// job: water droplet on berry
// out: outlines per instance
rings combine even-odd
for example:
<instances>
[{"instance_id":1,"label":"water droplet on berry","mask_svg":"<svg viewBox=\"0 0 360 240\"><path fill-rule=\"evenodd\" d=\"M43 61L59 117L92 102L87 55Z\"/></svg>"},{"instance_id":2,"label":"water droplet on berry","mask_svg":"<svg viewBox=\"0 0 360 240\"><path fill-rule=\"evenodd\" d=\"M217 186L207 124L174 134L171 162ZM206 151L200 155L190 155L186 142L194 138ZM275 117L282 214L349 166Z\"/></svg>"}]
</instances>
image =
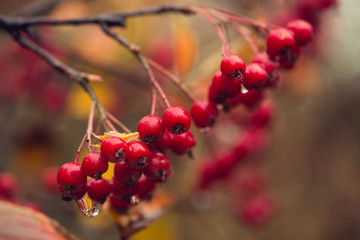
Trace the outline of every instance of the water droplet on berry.
<instances>
[{"instance_id":1,"label":"water droplet on berry","mask_svg":"<svg viewBox=\"0 0 360 240\"><path fill-rule=\"evenodd\" d=\"M91 200L87 201L83 199L85 198L82 198L76 201L76 202L81 212L87 217L94 217L98 215L102 209L102 204L101 204L98 202Z\"/></svg>"}]
</instances>

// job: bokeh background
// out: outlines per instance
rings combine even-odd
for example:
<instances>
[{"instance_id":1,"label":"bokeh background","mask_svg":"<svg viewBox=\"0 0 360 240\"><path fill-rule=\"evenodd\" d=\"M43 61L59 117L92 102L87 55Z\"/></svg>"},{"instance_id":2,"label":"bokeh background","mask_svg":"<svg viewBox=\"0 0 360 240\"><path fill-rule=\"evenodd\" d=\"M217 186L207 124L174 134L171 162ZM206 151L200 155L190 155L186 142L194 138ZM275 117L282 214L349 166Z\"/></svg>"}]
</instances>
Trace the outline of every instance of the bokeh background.
<instances>
[{"instance_id":1,"label":"bokeh background","mask_svg":"<svg viewBox=\"0 0 360 240\"><path fill-rule=\"evenodd\" d=\"M272 124L270 145L261 156L269 182L269 188L276 200L276 209L272 217L259 227L249 227L235 216L229 203L236 204L236 199L229 201L223 199L226 192L220 184L213 188L215 203L207 209L184 208L176 204L150 227L131 239L255 239L299 239L317 240L360 239L360 69L358 65L360 58L360 6L357 0L339 0L337 5L321 13L317 34L293 70L282 72L280 86L268 95L276 102L277 112ZM81 239L117 239L117 230L107 213L91 219L82 216L74 204L61 201L59 194L48 192L43 186L43 171L50 166L59 166L73 159L86 128L90 100L80 87L54 72L33 54L22 49L4 33L0 31L0 170L13 173L18 177L21 187L19 203L34 203L46 214L59 222ZM78 27L41 28L36 30L47 49L75 68L101 75L106 81L93 85L104 106L134 131L139 119L150 112L150 93L146 77L140 66L128 52L103 34L98 26L82 26ZM197 96L205 96L207 87L221 60L220 43L212 26L199 17L168 14L159 16L141 17L129 20L127 28L118 31L131 41L142 47L145 54L178 73L183 81ZM39 13L55 17L72 17L87 16L104 12L120 11L165 3L202 4L231 10L254 18L275 21L294 6L291 2L278 0L172 1L141 0L125 1L108 0L68 1L57 1L54 9L47 9ZM170 182L160 188L181 197L190 192L200 159L211 151L205 137L197 133L198 145L194 150L195 162L183 157L176 159L174 174ZM0 14L23 14L37 9L42 0L1 0L0 5ZM250 48L238 34L231 33L232 49L249 62L253 56ZM160 78L171 102L189 107L191 103L170 83ZM221 127L217 134L221 136L229 133ZM263 39L259 38L259 45L263 44Z\"/></svg>"}]
</instances>

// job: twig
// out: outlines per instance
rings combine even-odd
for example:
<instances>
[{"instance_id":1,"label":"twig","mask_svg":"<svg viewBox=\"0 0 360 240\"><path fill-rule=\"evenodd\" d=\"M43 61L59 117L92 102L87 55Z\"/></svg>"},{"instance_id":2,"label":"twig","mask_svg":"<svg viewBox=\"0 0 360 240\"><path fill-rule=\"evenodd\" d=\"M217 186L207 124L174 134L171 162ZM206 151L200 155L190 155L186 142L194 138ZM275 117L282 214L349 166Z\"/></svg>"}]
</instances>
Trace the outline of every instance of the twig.
<instances>
[{"instance_id":1,"label":"twig","mask_svg":"<svg viewBox=\"0 0 360 240\"><path fill-rule=\"evenodd\" d=\"M108 129L108 126L105 124L106 114L99 100L92 87L90 86L89 81L91 81L95 75L77 71L69 66L65 64L53 56L47 51L28 39L28 38L24 37L22 33L18 31L10 31L9 32L15 41L17 41L19 44L35 53L44 60L51 66L56 70L67 77L67 78L80 84L82 88L86 91L92 100L96 103L96 107L99 114L101 120L105 129Z\"/></svg>"},{"instance_id":2,"label":"twig","mask_svg":"<svg viewBox=\"0 0 360 240\"><path fill-rule=\"evenodd\" d=\"M240 34L241 34L248 43L250 46L252 50L255 54L259 53L259 50L256 44L252 38L251 37L247 29L244 27L240 25L236 24L232 24L233 28Z\"/></svg>"},{"instance_id":3,"label":"twig","mask_svg":"<svg viewBox=\"0 0 360 240\"><path fill-rule=\"evenodd\" d=\"M155 115L157 98L156 92L154 88L152 88L152 98L151 113L149 114L154 115Z\"/></svg>"},{"instance_id":4,"label":"twig","mask_svg":"<svg viewBox=\"0 0 360 240\"><path fill-rule=\"evenodd\" d=\"M89 114L88 123L86 134L87 138L86 140L88 144L89 151L90 153L92 152L91 141L91 134L93 131L93 124L95 109L96 103L93 101L92 101Z\"/></svg>"},{"instance_id":5,"label":"twig","mask_svg":"<svg viewBox=\"0 0 360 240\"><path fill-rule=\"evenodd\" d=\"M170 107L170 104L166 96L159 83L157 82L151 69L146 58L142 55L139 47L131 43L126 39L118 34L112 31L109 26L105 23L102 23L101 26L104 32L105 33L109 36L115 40L120 44L129 50L140 62L144 68L147 74L152 85L153 85L160 95L167 107Z\"/></svg>"},{"instance_id":6,"label":"twig","mask_svg":"<svg viewBox=\"0 0 360 240\"><path fill-rule=\"evenodd\" d=\"M111 114L112 113L106 112L107 113L107 117L111 120L126 132L129 133L131 132L126 126Z\"/></svg>"},{"instance_id":7,"label":"twig","mask_svg":"<svg viewBox=\"0 0 360 240\"><path fill-rule=\"evenodd\" d=\"M196 13L202 16L209 22L214 26L220 39L222 43L222 55L224 56L228 55L232 53L227 39L224 33L219 21L217 21L211 14L210 15L208 10L201 7L196 7L198 8L194 8Z\"/></svg>"},{"instance_id":8,"label":"twig","mask_svg":"<svg viewBox=\"0 0 360 240\"><path fill-rule=\"evenodd\" d=\"M87 138L87 134L85 133L83 138L77 150L75 157L74 162L78 163L79 156L84 143L85 143L85 142Z\"/></svg>"},{"instance_id":9,"label":"twig","mask_svg":"<svg viewBox=\"0 0 360 240\"><path fill-rule=\"evenodd\" d=\"M150 66L155 69L160 73L166 77L179 87L179 88L184 94L186 96L192 101L194 102L196 101L196 97L191 93L189 89L187 89L185 85L181 83L177 76L176 76L172 73L163 67L159 64L152 60L148 58L147 59L147 60Z\"/></svg>"}]
</instances>

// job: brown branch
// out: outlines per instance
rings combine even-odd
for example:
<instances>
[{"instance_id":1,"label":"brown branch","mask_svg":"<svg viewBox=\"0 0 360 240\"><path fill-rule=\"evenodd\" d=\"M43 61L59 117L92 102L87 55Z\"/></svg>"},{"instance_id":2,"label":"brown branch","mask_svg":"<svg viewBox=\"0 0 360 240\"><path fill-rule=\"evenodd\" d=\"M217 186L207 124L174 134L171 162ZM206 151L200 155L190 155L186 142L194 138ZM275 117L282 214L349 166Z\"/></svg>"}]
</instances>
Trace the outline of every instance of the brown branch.
<instances>
[{"instance_id":1,"label":"brown branch","mask_svg":"<svg viewBox=\"0 0 360 240\"><path fill-rule=\"evenodd\" d=\"M186 96L192 101L195 102L196 100L196 98L186 86L182 83L180 81L177 76L172 73L159 64L152 60L148 58L147 59L147 60L150 66L155 69L160 73L170 80L179 87L179 88L184 94Z\"/></svg>"},{"instance_id":2,"label":"brown branch","mask_svg":"<svg viewBox=\"0 0 360 240\"><path fill-rule=\"evenodd\" d=\"M106 113L101 104L92 87L90 86L89 81L92 81L96 75L80 72L63 63L48 52L33 42L31 41L20 32L18 31L9 31L10 35L12 36L14 40L24 47L30 50L36 54L40 57L56 70L67 77L69 79L78 83L88 94L92 100L96 103L96 107L99 113L100 119L103 123L104 128L107 129L108 127L104 122L106 119Z\"/></svg>"},{"instance_id":3,"label":"brown branch","mask_svg":"<svg viewBox=\"0 0 360 240\"><path fill-rule=\"evenodd\" d=\"M126 48L137 58L144 68L148 76L151 83L158 92L162 99L168 108L170 104L163 90L160 85L156 80L147 60L142 54L139 47L131 43L126 39L120 35L111 30L109 26L105 23L102 23L101 25L103 32L115 40L120 44Z\"/></svg>"}]
</instances>

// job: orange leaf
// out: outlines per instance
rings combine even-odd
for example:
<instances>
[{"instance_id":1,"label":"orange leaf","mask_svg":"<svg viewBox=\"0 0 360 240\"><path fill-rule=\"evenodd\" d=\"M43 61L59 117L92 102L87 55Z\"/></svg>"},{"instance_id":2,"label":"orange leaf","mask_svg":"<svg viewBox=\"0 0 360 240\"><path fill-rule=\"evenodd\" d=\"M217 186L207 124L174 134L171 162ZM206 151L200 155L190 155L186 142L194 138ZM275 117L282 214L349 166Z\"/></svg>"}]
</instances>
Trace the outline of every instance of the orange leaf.
<instances>
[{"instance_id":1,"label":"orange leaf","mask_svg":"<svg viewBox=\"0 0 360 240\"><path fill-rule=\"evenodd\" d=\"M7 240L14 239L21 240L38 239L61 240L76 240L76 238L70 234L57 222L49 218L45 215L41 213L25 207L2 201L0 201L0 213L1 211L0 220L0 239Z\"/></svg>"}]
</instances>

